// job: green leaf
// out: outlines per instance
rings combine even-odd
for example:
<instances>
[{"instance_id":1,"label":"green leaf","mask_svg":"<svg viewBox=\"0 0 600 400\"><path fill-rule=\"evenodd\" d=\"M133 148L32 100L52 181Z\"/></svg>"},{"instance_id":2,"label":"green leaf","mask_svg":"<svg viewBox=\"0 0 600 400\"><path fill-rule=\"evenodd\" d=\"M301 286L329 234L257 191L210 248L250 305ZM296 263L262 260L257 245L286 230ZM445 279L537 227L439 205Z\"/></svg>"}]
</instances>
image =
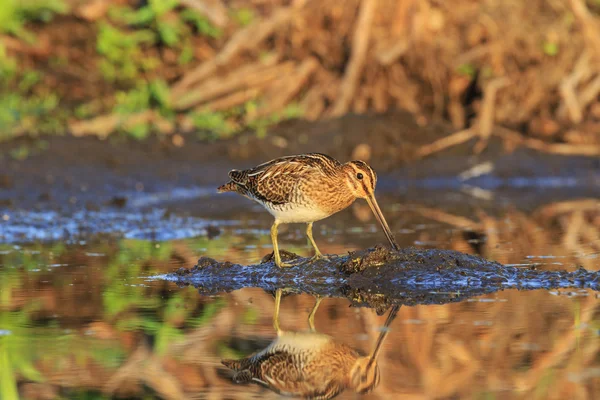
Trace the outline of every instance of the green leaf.
<instances>
[{"instance_id":1,"label":"green leaf","mask_svg":"<svg viewBox=\"0 0 600 400\"><path fill-rule=\"evenodd\" d=\"M189 22L193 24L199 33L208 36L216 38L220 37L222 35L222 31L218 28L213 25L207 18L196 12L189 9L181 11L180 15L182 19Z\"/></svg>"},{"instance_id":2,"label":"green leaf","mask_svg":"<svg viewBox=\"0 0 600 400\"><path fill-rule=\"evenodd\" d=\"M244 7L237 10L235 10L232 14L233 19L242 27L246 26L252 23L255 19L255 13L253 9Z\"/></svg>"},{"instance_id":3,"label":"green leaf","mask_svg":"<svg viewBox=\"0 0 600 400\"><path fill-rule=\"evenodd\" d=\"M543 45L543 50L544 54L553 57L559 54L559 46L557 43L551 42L545 42Z\"/></svg>"},{"instance_id":4,"label":"green leaf","mask_svg":"<svg viewBox=\"0 0 600 400\"><path fill-rule=\"evenodd\" d=\"M19 397L16 382L16 378L14 375L12 366L4 344L0 344L0 391L2 399L18 399Z\"/></svg>"},{"instance_id":5,"label":"green leaf","mask_svg":"<svg viewBox=\"0 0 600 400\"><path fill-rule=\"evenodd\" d=\"M149 0L149 8L151 8L156 16L161 16L165 14L177 6L178 2L177 0Z\"/></svg>"},{"instance_id":6,"label":"green leaf","mask_svg":"<svg viewBox=\"0 0 600 400\"><path fill-rule=\"evenodd\" d=\"M193 48L187 40L184 45L178 58L178 61L179 65L185 65L191 62L194 58L194 52Z\"/></svg>"},{"instance_id":7,"label":"green leaf","mask_svg":"<svg viewBox=\"0 0 600 400\"><path fill-rule=\"evenodd\" d=\"M168 84L162 79L158 79L150 82L149 87L152 98L154 100L162 107L168 108L169 102L170 92Z\"/></svg>"},{"instance_id":8,"label":"green leaf","mask_svg":"<svg viewBox=\"0 0 600 400\"><path fill-rule=\"evenodd\" d=\"M179 42L179 29L175 25L165 22L158 22L157 27L161 41L168 46L171 47Z\"/></svg>"},{"instance_id":9,"label":"green leaf","mask_svg":"<svg viewBox=\"0 0 600 400\"><path fill-rule=\"evenodd\" d=\"M476 71L475 67L471 64L462 64L457 68L457 72L462 75L465 75L470 77L474 77L476 72Z\"/></svg>"}]
</instances>

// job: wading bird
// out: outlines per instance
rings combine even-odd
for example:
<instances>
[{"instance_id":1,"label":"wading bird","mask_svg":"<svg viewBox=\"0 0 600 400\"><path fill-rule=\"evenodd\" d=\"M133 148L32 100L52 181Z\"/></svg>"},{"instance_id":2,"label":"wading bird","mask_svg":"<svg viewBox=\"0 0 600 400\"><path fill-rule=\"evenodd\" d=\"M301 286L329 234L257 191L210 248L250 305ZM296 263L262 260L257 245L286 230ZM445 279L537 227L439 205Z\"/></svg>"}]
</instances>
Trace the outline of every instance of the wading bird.
<instances>
[{"instance_id":1,"label":"wading bird","mask_svg":"<svg viewBox=\"0 0 600 400\"><path fill-rule=\"evenodd\" d=\"M323 219L348 207L358 198L365 198L380 224L387 238L394 249L398 250L398 246L374 196L377 177L369 165L362 161L351 161L343 164L329 156L317 152L278 158L246 170L233 170L229 172L230 182L217 188L219 192L235 192L259 203L274 216L275 220L271 228L271 235L276 265L280 267L291 266L287 263L283 263L279 253L277 237L278 225L289 223L307 223L306 233L315 251L314 260L323 257L314 241L312 233L313 222Z\"/></svg>"},{"instance_id":2,"label":"wading bird","mask_svg":"<svg viewBox=\"0 0 600 400\"><path fill-rule=\"evenodd\" d=\"M282 331L279 327L278 317L281 298L281 289L276 292L276 302L273 322L278 337L265 349L249 357L239 360L221 360L224 365L235 372L233 379L236 383L255 382L282 395L316 399L331 399L348 387L361 394L372 391L379 384L380 376L377 358L389 330L389 326L396 316L400 306L392 307L372 352L367 356L362 356L354 349L335 340L330 336L315 332L313 318L320 301L318 298L309 318L310 332Z\"/></svg>"}]
</instances>

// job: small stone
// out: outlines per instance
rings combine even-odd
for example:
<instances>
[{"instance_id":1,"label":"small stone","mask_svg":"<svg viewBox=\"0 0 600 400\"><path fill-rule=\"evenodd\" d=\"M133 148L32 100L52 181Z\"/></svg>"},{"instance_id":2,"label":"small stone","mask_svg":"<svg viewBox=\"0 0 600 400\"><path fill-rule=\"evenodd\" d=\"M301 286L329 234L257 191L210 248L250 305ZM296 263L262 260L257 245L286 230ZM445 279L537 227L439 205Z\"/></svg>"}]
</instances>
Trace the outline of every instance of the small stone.
<instances>
[{"instance_id":1,"label":"small stone","mask_svg":"<svg viewBox=\"0 0 600 400\"><path fill-rule=\"evenodd\" d=\"M543 117L533 118L529 125L529 131L534 135L540 137L550 137L556 135L560 129L560 125L555 121L549 118Z\"/></svg>"},{"instance_id":2,"label":"small stone","mask_svg":"<svg viewBox=\"0 0 600 400\"><path fill-rule=\"evenodd\" d=\"M14 183L13 179L9 176L4 174L0 174L0 188L7 189L9 189L13 187Z\"/></svg>"},{"instance_id":3,"label":"small stone","mask_svg":"<svg viewBox=\"0 0 600 400\"><path fill-rule=\"evenodd\" d=\"M179 134L174 134L176 135L173 135L171 140L172 140L173 145L177 147L181 147L185 144L185 140L183 136Z\"/></svg>"}]
</instances>

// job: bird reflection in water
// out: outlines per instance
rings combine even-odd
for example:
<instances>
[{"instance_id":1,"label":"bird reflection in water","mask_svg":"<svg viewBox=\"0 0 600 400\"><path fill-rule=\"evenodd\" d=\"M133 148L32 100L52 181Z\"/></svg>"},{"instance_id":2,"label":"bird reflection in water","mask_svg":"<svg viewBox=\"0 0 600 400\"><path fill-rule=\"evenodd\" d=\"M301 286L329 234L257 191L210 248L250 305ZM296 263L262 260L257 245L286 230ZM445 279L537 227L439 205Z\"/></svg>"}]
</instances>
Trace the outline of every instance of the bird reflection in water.
<instances>
[{"instance_id":1,"label":"bird reflection in water","mask_svg":"<svg viewBox=\"0 0 600 400\"><path fill-rule=\"evenodd\" d=\"M278 336L267 348L246 358L238 360L222 360L223 365L235 371L233 379L236 383L255 382L282 395L321 399L331 399L348 387L361 394L370 392L379 385L380 375L377 360L382 345L389 331L389 326L397 314L400 306L393 306L387 318L373 350L369 356L361 356L355 349L336 341L330 336L316 332L314 326L314 315L322 299L318 298L309 316L309 332L282 331L279 326L279 308L282 291L277 290L273 324Z\"/></svg>"}]
</instances>

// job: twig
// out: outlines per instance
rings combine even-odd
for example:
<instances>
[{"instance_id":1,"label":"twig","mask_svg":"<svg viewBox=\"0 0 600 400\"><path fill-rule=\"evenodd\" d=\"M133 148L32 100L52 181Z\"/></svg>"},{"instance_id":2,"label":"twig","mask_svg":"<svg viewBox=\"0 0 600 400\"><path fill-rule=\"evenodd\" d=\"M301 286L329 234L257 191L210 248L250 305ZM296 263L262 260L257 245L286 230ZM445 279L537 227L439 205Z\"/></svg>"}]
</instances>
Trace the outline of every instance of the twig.
<instances>
[{"instance_id":1,"label":"twig","mask_svg":"<svg viewBox=\"0 0 600 400\"><path fill-rule=\"evenodd\" d=\"M132 115L126 115L115 113L100 116L90 120L76 121L70 123L69 126L70 132L75 136L81 136L92 135L104 138L116 130L119 126L128 127L132 127L139 124L155 121L162 118L152 110L148 110Z\"/></svg>"},{"instance_id":2,"label":"twig","mask_svg":"<svg viewBox=\"0 0 600 400\"><path fill-rule=\"evenodd\" d=\"M432 143L423 146L417 150L417 157L424 157L431 154L442 150L465 142L478 135L473 128L469 128L442 138Z\"/></svg>"},{"instance_id":3,"label":"twig","mask_svg":"<svg viewBox=\"0 0 600 400\"><path fill-rule=\"evenodd\" d=\"M600 92L600 75L598 75L580 92L579 99L581 107L584 108L597 99Z\"/></svg>"},{"instance_id":4,"label":"twig","mask_svg":"<svg viewBox=\"0 0 600 400\"><path fill-rule=\"evenodd\" d=\"M388 66L395 62L399 58L408 50L409 46L408 40L400 40L392 46L381 51L376 55L377 59L382 66Z\"/></svg>"},{"instance_id":5,"label":"twig","mask_svg":"<svg viewBox=\"0 0 600 400\"><path fill-rule=\"evenodd\" d=\"M6 35L0 35L0 44L4 45L7 49L13 51L21 53L28 54L44 57L50 55L50 44L47 38L44 40L39 40L36 46L27 45L20 40Z\"/></svg>"},{"instance_id":6,"label":"twig","mask_svg":"<svg viewBox=\"0 0 600 400\"><path fill-rule=\"evenodd\" d=\"M322 113L325 108L324 93L324 89L319 85L315 84L306 94L300 104L301 107L304 111L304 118L311 121L316 120Z\"/></svg>"},{"instance_id":7,"label":"twig","mask_svg":"<svg viewBox=\"0 0 600 400\"><path fill-rule=\"evenodd\" d=\"M488 82L484 89L484 94L482 108L478 119L477 126L478 134L480 138L479 142L475 145L474 150L475 154L481 153L487 146L494 124L494 114L497 91L506 86L511 82L507 77L501 77Z\"/></svg>"},{"instance_id":8,"label":"twig","mask_svg":"<svg viewBox=\"0 0 600 400\"><path fill-rule=\"evenodd\" d=\"M340 116L346 113L348 110L357 87L362 70L366 60L366 56L371 32L372 22L377 4L377 0L363 0L361 6L354 38L352 46L352 52L351 57L340 87L340 94L336 102L333 107L332 116Z\"/></svg>"},{"instance_id":9,"label":"twig","mask_svg":"<svg viewBox=\"0 0 600 400\"><path fill-rule=\"evenodd\" d=\"M259 96L263 90L262 86L249 89L245 89L220 98L216 100L206 103L196 107L194 111L218 111L230 109L236 106L241 105Z\"/></svg>"},{"instance_id":10,"label":"twig","mask_svg":"<svg viewBox=\"0 0 600 400\"><path fill-rule=\"evenodd\" d=\"M380 74L380 76L376 77L375 81L373 85L372 95L373 105L374 110L378 113L382 113L386 111L389 107L388 100L389 99L388 94L387 88L389 85L389 80L386 75Z\"/></svg>"},{"instance_id":11,"label":"twig","mask_svg":"<svg viewBox=\"0 0 600 400\"><path fill-rule=\"evenodd\" d=\"M263 99L265 103L257 112L254 118L271 114L280 110L288 104L298 93L317 69L319 68L319 63L315 58L309 57L297 67L295 73L291 76L282 75L282 78L279 84L273 85L265 95Z\"/></svg>"},{"instance_id":12,"label":"twig","mask_svg":"<svg viewBox=\"0 0 600 400\"><path fill-rule=\"evenodd\" d=\"M475 230L480 230L483 226L481 222L476 222L467 218L451 214L437 209L425 207L419 207L414 210L424 216L431 219L459 228L471 228Z\"/></svg>"},{"instance_id":13,"label":"twig","mask_svg":"<svg viewBox=\"0 0 600 400\"><path fill-rule=\"evenodd\" d=\"M188 73L177 83L172 87L171 98L176 99L186 92L190 86L204 79L214 73L220 67L228 63L236 56L244 50L255 47L259 44L281 26L287 24L294 15L303 6L303 2L297 5L278 10L267 20L259 20L248 26L236 32L224 47L222 51L214 58L203 63Z\"/></svg>"},{"instance_id":14,"label":"twig","mask_svg":"<svg viewBox=\"0 0 600 400\"><path fill-rule=\"evenodd\" d=\"M581 25L582 25L584 34L596 52L597 56L600 56L600 27L597 23L594 16L589 11L584 1L580 0L570 0L571 7L574 15Z\"/></svg>"},{"instance_id":15,"label":"twig","mask_svg":"<svg viewBox=\"0 0 600 400\"><path fill-rule=\"evenodd\" d=\"M519 133L503 127L495 126L494 134L505 139L516 141L521 144L534 149L544 152L556 154L573 155L600 156L600 145L596 145L582 144L582 145L558 143L547 143L541 140L532 138L525 138Z\"/></svg>"},{"instance_id":16,"label":"twig","mask_svg":"<svg viewBox=\"0 0 600 400\"><path fill-rule=\"evenodd\" d=\"M563 101L557 113L559 116L567 113L572 122L579 123L583 118L582 109L575 91L578 84L588 78L592 73L590 66L591 57L588 52L584 52L577 61L573 69L573 72L564 79L559 86L559 90L562 97Z\"/></svg>"},{"instance_id":17,"label":"twig","mask_svg":"<svg viewBox=\"0 0 600 400\"><path fill-rule=\"evenodd\" d=\"M600 200L594 199L586 199L584 200L580 200L568 201L553 203L543 207L535 213L538 214L545 219L553 217L557 215L575 211L579 210L584 211L596 211L600 212Z\"/></svg>"},{"instance_id":18,"label":"twig","mask_svg":"<svg viewBox=\"0 0 600 400\"><path fill-rule=\"evenodd\" d=\"M216 77L209 80L177 99L174 99L173 108L177 110L184 110L195 106L201 103L232 92L242 89L247 89L263 85L279 77L284 76L293 70L293 62L290 61L275 65L264 64L259 62L251 65L242 67L225 77Z\"/></svg>"},{"instance_id":19,"label":"twig","mask_svg":"<svg viewBox=\"0 0 600 400\"><path fill-rule=\"evenodd\" d=\"M223 5L220 0L214 0L210 1L202 0L180 0L181 3L190 8L194 9L198 11L209 19L212 23L218 27L222 28L227 25L228 21L227 10Z\"/></svg>"}]
</instances>

